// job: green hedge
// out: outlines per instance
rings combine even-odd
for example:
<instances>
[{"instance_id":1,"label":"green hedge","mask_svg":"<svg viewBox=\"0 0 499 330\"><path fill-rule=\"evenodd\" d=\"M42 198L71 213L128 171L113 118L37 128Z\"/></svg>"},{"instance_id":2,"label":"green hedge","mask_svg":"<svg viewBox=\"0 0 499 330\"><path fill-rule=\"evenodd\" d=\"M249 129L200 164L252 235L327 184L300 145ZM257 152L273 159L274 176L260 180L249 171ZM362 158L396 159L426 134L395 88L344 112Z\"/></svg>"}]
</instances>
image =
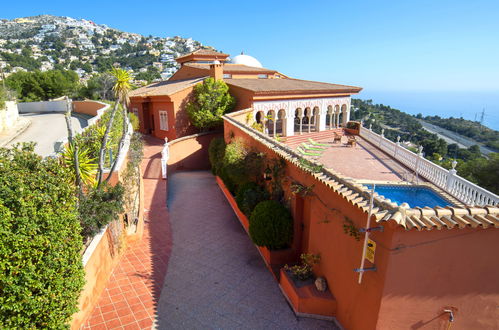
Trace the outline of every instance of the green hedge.
<instances>
[{"instance_id":1,"label":"green hedge","mask_svg":"<svg viewBox=\"0 0 499 330\"><path fill-rule=\"evenodd\" d=\"M264 246L271 250L274 250L287 248L291 245L293 237L293 221L290 212L281 204L276 201L271 200L260 202L254 209L250 218L249 233L253 242L259 246Z\"/></svg>"},{"instance_id":2,"label":"green hedge","mask_svg":"<svg viewBox=\"0 0 499 330\"><path fill-rule=\"evenodd\" d=\"M225 153L225 148L226 146L223 137L216 137L211 140L209 147L209 158L211 165L212 173L215 175L220 175L220 172L223 165L223 161Z\"/></svg>"},{"instance_id":3,"label":"green hedge","mask_svg":"<svg viewBox=\"0 0 499 330\"><path fill-rule=\"evenodd\" d=\"M236 194L235 199L239 208L243 213L249 217L251 213L257 204L270 198L268 192L254 182L249 182L239 187Z\"/></svg>"},{"instance_id":4,"label":"green hedge","mask_svg":"<svg viewBox=\"0 0 499 330\"><path fill-rule=\"evenodd\" d=\"M60 165L58 161L50 158L43 160L33 152L34 144L26 144L20 149L0 149L0 329L64 328L70 320L72 315L76 311L79 295L84 283L84 274L81 256L82 243L81 228L77 217L76 200L76 193L71 181L72 177L68 169Z\"/></svg>"}]
</instances>

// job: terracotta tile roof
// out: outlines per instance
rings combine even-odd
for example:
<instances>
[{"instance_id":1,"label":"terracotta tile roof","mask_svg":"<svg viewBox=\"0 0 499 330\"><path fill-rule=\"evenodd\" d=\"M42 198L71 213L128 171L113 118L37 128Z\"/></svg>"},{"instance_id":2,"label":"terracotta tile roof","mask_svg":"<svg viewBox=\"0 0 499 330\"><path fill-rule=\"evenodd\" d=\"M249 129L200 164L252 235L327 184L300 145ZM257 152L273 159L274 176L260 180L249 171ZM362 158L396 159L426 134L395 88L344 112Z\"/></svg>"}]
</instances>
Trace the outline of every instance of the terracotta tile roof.
<instances>
[{"instance_id":1,"label":"terracotta tile roof","mask_svg":"<svg viewBox=\"0 0 499 330\"><path fill-rule=\"evenodd\" d=\"M256 94L261 93L284 94L302 92L313 92L324 93L331 92L336 93L340 92L351 93L355 93L360 92L363 88L352 86L326 83L294 79L224 79L227 84L243 88L255 92Z\"/></svg>"},{"instance_id":2,"label":"terracotta tile roof","mask_svg":"<svg viewBox=\"0 0 499 330\"><path fill-rule=\"evenodd\" d=\"M129 97L136 97L140 96L143 97L152 96L171 95L182 90L197 84L203 81L207 77L202 77L200 78L196 78L183 80L167 81L157 82L134 90L129 93Z\"/></svg>"},{"instance_id":3,"label":"terracotta tile roof","mask_svg":"<svg viewBox=\"0 0 499 330\"><path fill-rule=\"evenodd\" d=\"M415 229L419 231L436 229L491 228L499 228L499 205L475 206L421 208L407 208L375 194L372 215L376 222L381 223L393 221L407 230ZM248 110L246 109L223 116L223 118L240 128L256 140L267 146L271 150L281 157L307 172L316 179L326 185L333 191L367 214L369 210L370 195L365 186L341 175L333 170L324 168L318 173L313 172L299 160L304 158L288 146L275 140L236 120L233 116ZM308 160L314 164L319 164L314 160Z\"/></svg>"},{"instance_id":4,"label":"terracotta tile roof","mask_svg":"<svg viewBox=\"0 0 499 330\"><path fill-rule=\"evenodd\" d=\"M240 64L235 64L227 63L223 65L224 73L264 73L273 74L277 72L277 71L269 69L264 68L252 67ZM206 70L210 70L210 64L206 63L185 63L184 66L187 66Z\"/></svg>"},{"instance_id":5,"label":"terracotta tile roof","mask_svg":"<svg viewBox=\"0 0 499 330\"><path fill-rule=\"evenodd\" d=\"M206 56L210 56L225 57L225 58L229 56L229 54L227 54L215 51L216 50L208 49L201 48L195 51L181 56L176 58L176 60L182 59L193 55Z\"/></svg>"}]
</instances>

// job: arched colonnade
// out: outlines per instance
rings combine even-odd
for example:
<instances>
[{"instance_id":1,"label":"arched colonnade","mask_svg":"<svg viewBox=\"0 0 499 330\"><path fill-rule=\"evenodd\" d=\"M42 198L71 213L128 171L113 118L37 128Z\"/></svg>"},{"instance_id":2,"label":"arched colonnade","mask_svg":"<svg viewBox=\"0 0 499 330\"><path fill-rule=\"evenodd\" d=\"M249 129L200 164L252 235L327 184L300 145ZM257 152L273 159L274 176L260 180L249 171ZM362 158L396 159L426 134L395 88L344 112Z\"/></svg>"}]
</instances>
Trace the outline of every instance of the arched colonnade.
<instances>
[{"instance_id":1,"label":"arched colonnade","mask_svg":"<svg viewBox=\"0 0 499 330\"><path fill-rule=\"evenodd\" d=\"M344 127L349 120L350 114L350 107L351 101L350 97L341 97L337 98L326 98L299 100L281 101L254 102L253 110L254 120L258 123L264 123L264 132L272 136L290 136L334 129L340 127Z\"/></svg>"}]
</instances>

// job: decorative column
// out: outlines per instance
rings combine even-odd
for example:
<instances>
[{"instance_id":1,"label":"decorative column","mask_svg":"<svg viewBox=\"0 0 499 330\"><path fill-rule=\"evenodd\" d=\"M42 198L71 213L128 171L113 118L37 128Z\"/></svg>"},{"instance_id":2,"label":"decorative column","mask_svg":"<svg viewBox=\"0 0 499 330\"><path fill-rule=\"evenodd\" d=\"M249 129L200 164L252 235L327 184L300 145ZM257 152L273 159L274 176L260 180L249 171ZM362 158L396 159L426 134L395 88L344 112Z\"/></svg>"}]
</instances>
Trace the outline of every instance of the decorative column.
<instances>
[{"instance_id":1,"label":"decorative column","mask_svg":"<svg viewBox=\"0 0 499 330\"><path fill-rule=\"evenodd\" d=\"M285 118L286 125L285 136L292 136L295 134L294 129L294 116L291 116L290 113L287 113L286 116L286 120Z\"/></svg>"},{"instance_id":2,"label":"decorative column","mask_svg":"<svg viewBox=\"0 0 499 330\"><path fill-rule=\"evenodd\" d=\"M326 130L326 117L327 117L324 113L324 116L321 112L321 110L319 110L319 131L323 131Z\"/></svg>"}]
</instances>

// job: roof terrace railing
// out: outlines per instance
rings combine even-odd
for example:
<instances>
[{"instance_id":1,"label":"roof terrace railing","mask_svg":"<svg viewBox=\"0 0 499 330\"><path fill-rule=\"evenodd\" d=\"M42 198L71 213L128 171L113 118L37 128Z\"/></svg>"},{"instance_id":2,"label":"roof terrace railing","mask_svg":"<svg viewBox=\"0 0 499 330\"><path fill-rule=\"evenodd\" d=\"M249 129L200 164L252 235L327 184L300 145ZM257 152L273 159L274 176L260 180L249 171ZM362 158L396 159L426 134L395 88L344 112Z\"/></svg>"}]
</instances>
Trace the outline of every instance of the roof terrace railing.
<instances>
[{"instance_id":1,"label":"roof terrace railing","mask_svg":"<svg viewBox=\"0 0 499 330\"><path fill-rule=\"evenodd\" d=\"M421 146L418 154L412 152L400 145L400 137L396 143L385 138L382 131L381 135L374 132L369 128L360 127L360 136L386 153L392 156L411 170L416 174L426 179L467 205L476 205L480 206L487 205L495 205L499 204L499 196L457 175L455 170L456 162L453 162L453 169L447 170L424 158L422 152Z\"/></svg>"}]
</instances>

